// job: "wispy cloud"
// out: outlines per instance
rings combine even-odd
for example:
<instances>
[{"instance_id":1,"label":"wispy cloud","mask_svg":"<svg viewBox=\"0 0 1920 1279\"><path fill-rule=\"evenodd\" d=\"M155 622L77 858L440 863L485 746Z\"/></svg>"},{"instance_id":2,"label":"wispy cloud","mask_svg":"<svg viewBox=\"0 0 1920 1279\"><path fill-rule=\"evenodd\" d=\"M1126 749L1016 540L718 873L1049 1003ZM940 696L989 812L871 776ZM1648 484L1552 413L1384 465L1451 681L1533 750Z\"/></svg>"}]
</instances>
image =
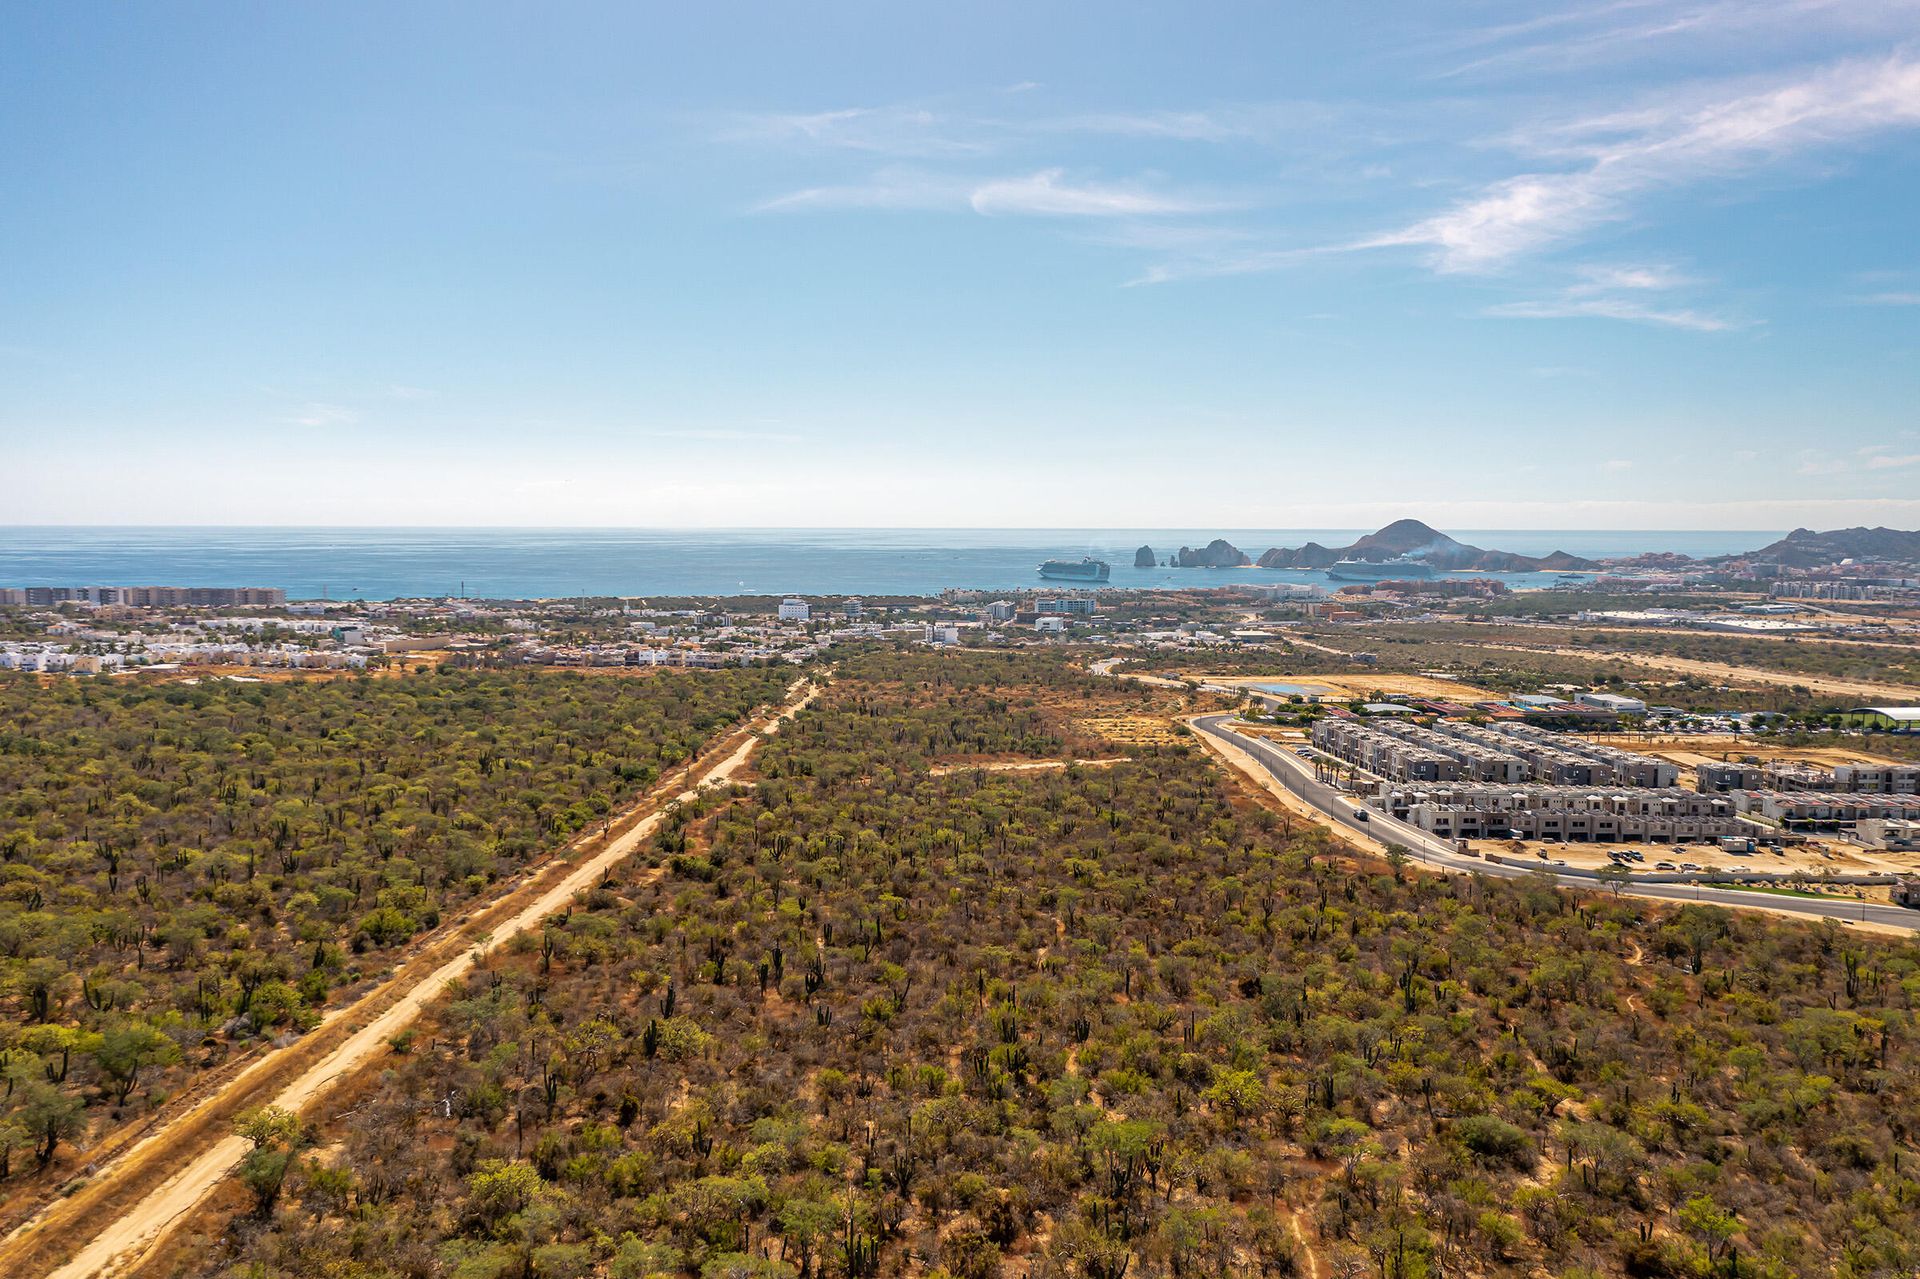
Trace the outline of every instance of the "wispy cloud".
<instances>
[{"instance_id":1,"label":"wispy cloud","mask_svg":"<svg viewBox=\"0 0 1920 1279\"><path fill-rule=\"evenodd\" d=\"M843 151L907 159L965 158L1007 153L1080 136L1213 144L1277 141L1324 129L1349 109L1312 101L1240 102L1185 109L1116 109L1048 114L1014 107L1003 94L988 102L951 99L797 112L734 113L723 118L716 131L720 141L823 151Z\"/></svg>"},{"instance_id":2,"label":"wispy cloud","mask_svg":"<svg viewBox=\"0 0 1920 1279\"><path fill-rule=\"evenodd\" d=\"M1470 32L1442 44L1440 49L1479 54L1440 73L1440 78L1548 72L1636 58L1676 48L1760 45L1803 51L1845 42L1908 33L1920 0L1617 0L1604 4L1584 4Z\"/></svg>"},{"instance_id":3,"label":"wispy cloud","mask_svg":"<svg viewBox=\"0 0 1920 1279\"><path fill-rule=\"evenodd\" d=\"M1008 215L1077 218L1142 218L1189 215L1224 210L1229 204L1140 185L1070 180L1061 168L1027 174L968 181L938 174L891 171L879 173L862 183L808 188L775 198L759 207L764 211L804 209L969 210L985 216Z\"/></svg>"},{"instance_id":4,"label":"wispy cloud","mask_svg":"<svg viewBox=\"0 0 1920 1279\"><path fill-rule=\"evenodd\" d=\"M1705 101L1578 119L1535 136L1536 142L1581 163L1577 169L1522 174L1497 181L1446 210L1401 229L1357 242L1356 248L1410 246L1431 249L1433 265L1444 272L1477 271L1500 267L1520 256L1561 244L1606 223L1630 216L1633 200L1663 188L1736 173L1812 147L1838 145L1878 130L1920 125L1920 63L1903 56L1868 62L1848 62L1782 84Z\"/></svg>"},{"instance_id":5,"label":"wispy cloud","mask_svg":"<svg viewBox=\"0 0 1920 1279\"><path fill-rule=\"evenodd\" d=\"M880 171L859 182L803 188L763 202L756 209L762 212L817 209L925 210L964 207L973 185L954 177L911 170L893 169Z\"/></svg>"},{"instance_id":6,"label":"wispy cloud","mask_svg":"<svg viewBox=\"0 0 1920 1279\"><path fill-rule=\"evenodd\" d=\"M990 181L977 187L968 198L973 210L982 214L1023 214L1041 216L1095 217L1150 217L1222 211L1227 205L1133 186L1092 183L1073 184L1065 179L1064 170L1050 169L1022 177Z\"/></svg>"},{"instance_id":7,"label":"wispy cloud","mask_svg":"<svg viewBox=\"0 0 1920 1279\"><path fill-rule=\"evenodd\" d=\"M898 104L873 107L854 107L808 112L780 112L739 114L729 117L720 129L720 140L855 151L876 155L925 158L979 156L994 149L993 139L981 134L995 132L980 121L923 105Z\"/></svg>"},{"instance_id":8,"label":"wispy cloud","mask_svg":"<svg viewBox=\"0 0 1920 1279\"><path fill-rule=\"evenodd\" d=\"M1849 453L1833 453L1806 449L1801 454L1795 470L1803 476L1828 476L1909 469L1920 466L1920 453L1897 453L1891 445L1877 444L1861 447Z\"/></svg>"},{"instance_id":9,"label":"wispy cloud","mask_svg":"<svg viewBox=\"0 0 1920 1279\"><path fill-rule=\"evenodd\" d=\"M293 424L305 427L320 427L332 425L344 425L358 422L361 416L358 411L348 407L325 403L310 403L288 420Z\"/></svg>"},{"instance_id":10,"label":"wispy cloud","mask_svg":"<svg viewBox=\"0 0 1920 1279\"><path fill-rule=\"evenodd\" d=\"M1851 300L1861 305L1900 307L1920 306L1920 292L1883 292L1873 294L1857 296Z\"/></svg>"},{"instance_id":11,"label":"wispy cloud","mask_svg":"<svg viewBox=\"0 0 1920 1279\"><path fill-rule=\"evenodd\" d=\"M799 434L791 432L728 428L678 428L641 432L644 437L666 439L718 442L795 442L802 438Z\"/></svg>"},{"instance_id":12,"label":"wispy cloud","mask_svg":"<svg viewBox=\"0 0 1920 1279\"><path fill-rule=\"evenodd\" d=\"M1665 265L1584 264L1576 268L1577 282L1569 287L1569 291L1578 294L1627 290L1637 291L1668 290L1694 285L1699 282Z\"/></svg>"},{"instance_id":13,"label":"wispy cloud","mask_svg":"<svg viewBox=\"0 0 1920 1279\"><path fill-rule=\"evenodd\" d=\"M1480 314L1496 318L1541 319L1595 318L1637 322L1700 332L1720 332L1739 326L1725 318L1685 308L1667 308L1618 297L1580 297L1568 295L1554 300L1513 302L1488 306Z\"/></svg>"},{"instance_id":14,"label":"wispy cloud","mask_svg":"<svg viewBox=\"0 0 1920 1279\"><path fill-rule=\"evenodd\" d=\"M1731 319L1685 306L1649 301L1650 295L1694 287L1701 282L1665 264L1584 264L1573 268L1573 279L1548 299L1516 301L1488 306L1482 313L1493 318L1544 319L1611 319L1700 332L1719 332L1744 326Z\"/></svg>"}]
</instances>

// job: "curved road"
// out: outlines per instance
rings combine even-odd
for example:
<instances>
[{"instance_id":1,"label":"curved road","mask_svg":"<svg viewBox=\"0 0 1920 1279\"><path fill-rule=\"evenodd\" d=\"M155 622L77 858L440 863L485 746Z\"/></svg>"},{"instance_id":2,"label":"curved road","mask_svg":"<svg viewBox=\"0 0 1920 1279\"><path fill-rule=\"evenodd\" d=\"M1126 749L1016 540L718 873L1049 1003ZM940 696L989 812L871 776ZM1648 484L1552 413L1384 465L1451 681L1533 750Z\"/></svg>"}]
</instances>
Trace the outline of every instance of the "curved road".
<instances>
[{"instance_id":1,"label":"curved road","mask_svg":"<svg viewBox=\"0 0 1920 1279\"><path fill-rule=\"evenodd\" d=\"M1196 730L1246 753L1270 775L1339 825L1380 842L1391 841L1405 845L1411 858L1443 868L1505 878L1519 878L1544 873L1533 868L1487 861L1458 853L1450 844L1382 811L1369 808L1367 821L1354 818L1354 809L1366 807L1359 800L1317 780L1306 763L1269 742L1227 727L1234 713L1198 716L1190 722ZM1709 903L1737 909L1758 909L1853 922L1865 922L1909 932L1920 931L1920 913L1885 903L1832 901L1775 894L1765 894L1686 883L1628 883L1620 886L1620 894L1654 900ZM1564 886L1599 892L1611 891L1612 885L1589 877L1557 875L1552 877Z\"/></svg>"}]
</instances>

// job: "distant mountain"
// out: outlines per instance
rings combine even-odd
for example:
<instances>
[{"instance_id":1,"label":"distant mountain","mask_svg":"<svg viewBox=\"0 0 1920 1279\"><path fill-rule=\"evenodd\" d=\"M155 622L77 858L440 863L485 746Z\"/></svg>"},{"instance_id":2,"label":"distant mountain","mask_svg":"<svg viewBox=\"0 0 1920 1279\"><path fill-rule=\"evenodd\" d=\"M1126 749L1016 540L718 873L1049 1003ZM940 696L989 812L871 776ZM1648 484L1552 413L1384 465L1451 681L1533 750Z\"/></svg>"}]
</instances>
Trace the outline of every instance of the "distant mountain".
<instances>
[{"instance_id":1,"label":"distant mountain","mask_svg":"<svg viewBox=\"0 0 1920 1279\"><path fill-rule=\"evenodd\" d=\"M1595 563L1558 550L1542 558L1476 547L1447 536L1417 520L1403 518L1344 547L1329 548L1313 542L1299 548L1272 548L1257 561L1262 567L1322 569L1342 560L1358 560L1376 563L1403 557L1427 563L1441 570L1528 571L1573 571L1597 568Z\"/></svg>"},{"instance_id":2,"label":"distant mountain","mask_svg":"<svg viewBox=\"0 0 1920 1279\"><path fill-rule=\"evenodd\" d=\"M1241 567L1252 563L1250 557L1223 539L1216 538L1203 548L1196 549L1182 546L1173 562L1180 567Z\"/></svg>"},{"instance_id":3,"label":"distant mountain","mask_svg":"<svg viewBox=\"0 0 1920 1279\"><path fill-rule=\"evenodd\" d=\"M1904 531L1882 527L1854 527L1822 532L1799 528L1769 546L1736 558L1764 560L1792 567L1819 567L1850 559L1913 563L1920 562L1920 531Z\"/></svg>"}]
</instances>

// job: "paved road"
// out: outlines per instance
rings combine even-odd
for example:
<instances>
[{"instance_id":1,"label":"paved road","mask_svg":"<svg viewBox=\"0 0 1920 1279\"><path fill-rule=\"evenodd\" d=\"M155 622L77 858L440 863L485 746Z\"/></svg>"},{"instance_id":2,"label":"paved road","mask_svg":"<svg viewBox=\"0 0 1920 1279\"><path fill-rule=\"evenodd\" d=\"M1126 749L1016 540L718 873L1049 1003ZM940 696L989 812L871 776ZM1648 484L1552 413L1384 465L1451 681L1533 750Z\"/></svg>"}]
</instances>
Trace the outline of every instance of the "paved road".
<instances>
[{"instance_id":1,"label":"paved road","mask_svg":"<svg viewBox=\"0 0 1920 1279\"><path fill-rule=\"evenodd\" d=\"M1543 873L1534 868L1487 861L1455 852L1450 844L1376 809L1368 809L1365 822L1353 816L1363 806L1359 800L1317 780L1307 762L1267 741L1227 727L1235 715L1224 713L1199 717L1192 721L1196 729L1249 755L1275 779L1328 816L1334 823L1377 841L1402 843L1414 859L1444 868L1506 878L1518 878ZM1883 903L1834 901L1751 892L1683 883L1645 883L1621 886L1621 894L1655 900L1710 903L1735 908L1767 910L1853 922L1869 922L1911 932L1920 930L1920 913ZM1585 876L1554 876L1564 886L1598 892L1611 892L1611 886Z\"/></svg>"}]
</instances>

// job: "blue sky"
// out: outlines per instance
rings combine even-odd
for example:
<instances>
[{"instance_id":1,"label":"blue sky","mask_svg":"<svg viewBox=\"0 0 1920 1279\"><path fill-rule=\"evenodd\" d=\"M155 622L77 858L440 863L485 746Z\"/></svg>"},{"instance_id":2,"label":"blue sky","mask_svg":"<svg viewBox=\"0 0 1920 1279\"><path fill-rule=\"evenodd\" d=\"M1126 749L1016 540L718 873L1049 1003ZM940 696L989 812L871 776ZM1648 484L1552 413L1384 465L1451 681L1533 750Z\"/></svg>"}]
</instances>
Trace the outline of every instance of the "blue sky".
<instances>
[{"instance_id":1,"label":"blue sky","mask_svg":"<svg viewBox=\"0 0 1920 1279\"><path fill-rule=\"evenodd\" d=\"M1143 5L14 5L0 19L0 334L0 522L233 523L1359 527L1407 514L1468 528L1753 528L1920 523L1920 0L1617 0L1603 4Z\"/></svg>"}]
</instances>

